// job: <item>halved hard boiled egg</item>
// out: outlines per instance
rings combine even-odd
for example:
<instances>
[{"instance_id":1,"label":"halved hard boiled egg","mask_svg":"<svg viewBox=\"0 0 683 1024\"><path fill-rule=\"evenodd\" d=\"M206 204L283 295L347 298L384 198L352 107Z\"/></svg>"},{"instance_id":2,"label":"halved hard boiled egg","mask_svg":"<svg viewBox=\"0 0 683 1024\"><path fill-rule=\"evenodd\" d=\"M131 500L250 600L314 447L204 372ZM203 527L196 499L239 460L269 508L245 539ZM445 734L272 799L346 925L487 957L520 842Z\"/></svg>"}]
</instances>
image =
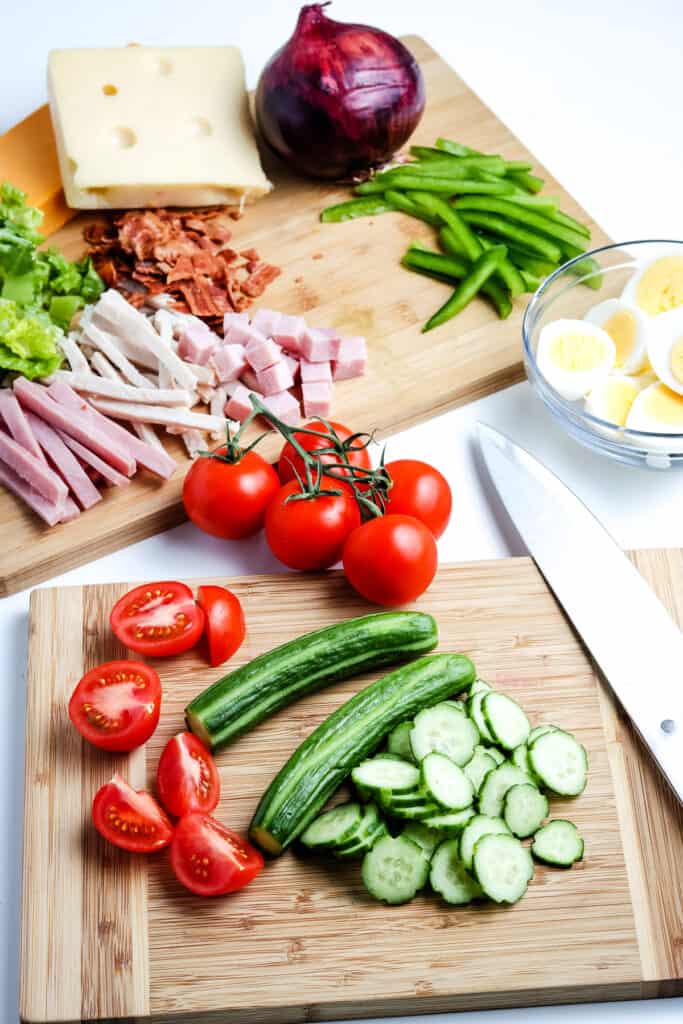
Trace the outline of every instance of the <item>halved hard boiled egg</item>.
<instances>
[{"instance_id":1,"label":"halved hard boiled egg","mask_svg":"<svg viewBox=\"0 0 683 1024\"><path fill-rule=\"evenodd\" d=\"M639 373L645 365L647 356L646 319L638 309L629 305L622 300L614 298L606 300L589 310L584 317L587 321L604 329L610 336L615 344L616 352L614 368L625 374Z\"/></svg>"},{"instance_id":2,"label":"halved hard boiled egg","mask_svg":"<svg viewBox=\"0 0 683 1024\"><path fill-rule=\"evenodd\" d=\"M625 426L631 407L645 385L641 383L638 377L614 373L606 377L591 390L585 400L585 406L587 413L620 427Z\"/></svg>"},{"instance_id":3,"label":"halved hard boiled egg","mask_svg":"<svg viewBox=\"0 0 683 1024\"><path fill-rule=\"evenodd\" d=\"M657 377L673 391L683 395L683 308L660 315L650 328L647 348L648 358Z\"/></svg>"},{"instance_id":4,"label":"halved hard boiled egg","mask_svg":"<svg viewBox=\"0 0 683 1024\"><path fill-rule=\"evenodd\" d=\"M653 437L647 441L649 447L670 452L683 451L683 397L659 382L643 389L632 404L626 423L627 429L656 434L678 434L682 437L674 441L665 437Z\"/></svg>"},{"instance_id":5,"label":"halved hard boiled egg","mask_svg":"<svg viewBox=\"0 0 683 1024\"><path fill-rule=\"evenodd\" d=\"M616 355L616 348L613 340L603 328L582 320L561 319L544 325L540 333L536 355L539 369L549 384L566 400L573 401L582 398L602 381L614 366Z\"/></svg>"},{"instance_id":6,"label":"halved hard boiled egg","mask_svg":"<svg viewBox=\"0 0 683 1024\"><path fill-rule=\"evenodd\" d=\"M647 315L655 317L683 306L683 254L679 248L676 252L664 255L646 263L631 278L622 292L622 300Z\"/></svg>"}]
</instances>

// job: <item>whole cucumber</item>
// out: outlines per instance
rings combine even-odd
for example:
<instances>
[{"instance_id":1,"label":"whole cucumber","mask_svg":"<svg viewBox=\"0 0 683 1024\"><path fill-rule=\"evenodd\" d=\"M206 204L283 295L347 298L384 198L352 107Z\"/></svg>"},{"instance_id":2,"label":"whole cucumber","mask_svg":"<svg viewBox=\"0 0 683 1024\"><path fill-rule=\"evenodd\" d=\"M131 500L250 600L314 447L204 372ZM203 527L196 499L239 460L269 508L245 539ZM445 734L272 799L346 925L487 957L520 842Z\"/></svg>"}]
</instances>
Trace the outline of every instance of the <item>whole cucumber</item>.
<instances>
[{"instance_id":1,"label":"whole cucumber","mask_svg":"<svg viewBox=\"0 0 683 1024\"><path fill-rule=\"evenodd\" d=\"M278 710L306 694L364 671L408 660L432 650L438 642L438 626L431 615L413 611L395 611L353 618L297 638L261 655L211 685L185 708L187 726L211 749L222 747Z\"/></svg>"},{"instance_id":2,"label":"whole cucumber","mask_svg":"<svg viewBox=\"0 0 683 1024\"><path fill-rule=\"evenodd\" d=\"M417 711L458 693L470 686L476 677L474 666L466 656L455 654L438 654L417 660L382 677L362 690L343 704L316 728L297 749L280 771L262 797L250 826L250 838L268 854L278 855L300 834L319 812L329 797L356 765L375 749L384 736L401 721L412 718Z\"/></svg>"}]
</instances>

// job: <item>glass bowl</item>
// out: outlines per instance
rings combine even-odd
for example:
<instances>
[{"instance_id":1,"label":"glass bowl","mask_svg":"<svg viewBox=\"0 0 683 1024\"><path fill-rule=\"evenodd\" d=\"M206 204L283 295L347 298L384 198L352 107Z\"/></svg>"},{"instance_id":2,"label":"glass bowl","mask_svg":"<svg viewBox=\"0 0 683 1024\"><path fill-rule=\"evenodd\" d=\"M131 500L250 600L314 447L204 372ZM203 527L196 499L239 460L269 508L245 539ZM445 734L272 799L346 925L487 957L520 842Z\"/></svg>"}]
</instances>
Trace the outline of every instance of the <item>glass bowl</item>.
<instances>
[{"instance_id":1,"label":"glass bowl","mask_svg":"<svg viewBox=\"0 0 683 1024\"><path fill-rule=\"evenodd\" d=\"M567 262L547 278L535 292L525 312L522 328L525 368L532 387L567 433L584 446L625 464L662 470L683 466L683 434L648 433L619 427L588 413L581 402L570 402L560 396L540 372L536 360L536 348L541 329L545 324L560 318L582 319L591 307L607 299L618 297L629 279L640 266L661 256L679 252L683 257L683 242L676 240L640 240L598 248ZM578 276L577 265L589 256L596 262L595 271ZM599 279L602 274L602 285L596 289L586 286L586 281Z\"/></svg>"}]
</instances>

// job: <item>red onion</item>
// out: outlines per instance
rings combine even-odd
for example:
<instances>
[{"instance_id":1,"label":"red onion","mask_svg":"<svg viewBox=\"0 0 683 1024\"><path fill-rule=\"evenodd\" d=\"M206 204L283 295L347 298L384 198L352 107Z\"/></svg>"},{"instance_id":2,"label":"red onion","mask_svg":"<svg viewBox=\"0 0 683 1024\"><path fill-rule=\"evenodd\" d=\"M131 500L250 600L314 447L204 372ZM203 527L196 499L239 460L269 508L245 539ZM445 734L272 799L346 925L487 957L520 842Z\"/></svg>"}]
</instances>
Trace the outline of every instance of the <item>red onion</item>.
<instances>
[{"instance_id":1,"label":"red onion","mask_svg":"<svg viewBox=\"0 0 683 1024\"><path fill-rule=\"evenodd\" d=\"M256 120L262 137L287 163L312 177L334 179L351 177L386 162L413 132L423 112L425 99L422 75L415 58L401 42L385 32L363 25L345 24L328 19L323 10L324 4L312 4L302 7L293 37L270 59L259 80L256 97Z\"/></svg>"}]
</instances>

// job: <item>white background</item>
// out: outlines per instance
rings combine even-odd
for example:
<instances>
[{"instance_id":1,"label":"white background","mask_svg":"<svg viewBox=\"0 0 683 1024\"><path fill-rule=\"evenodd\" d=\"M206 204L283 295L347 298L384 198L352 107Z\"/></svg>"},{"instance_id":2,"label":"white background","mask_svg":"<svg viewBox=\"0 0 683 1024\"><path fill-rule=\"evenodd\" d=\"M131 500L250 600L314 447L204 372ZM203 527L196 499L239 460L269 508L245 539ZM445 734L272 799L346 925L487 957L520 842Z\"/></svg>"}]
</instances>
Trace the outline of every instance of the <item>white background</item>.
<instances>
[{"instance_id":1,"label":"white background","mask_svg":"<svg viewBox=\"0 0 683 1024\"><path fill-rule=\"evenodd\" d=\"M518 0L336 0L331 14L342 20L367 20L395 33L420 33L435 47L617 241L645 237L683 238L681 110L681 41L683 37L683 4L678 0L577 0L546 3ZM563 437L524 384L395 437L390 444L391 456L428 456L448 476L455 494L455 518L439 545L442 560L491 558L520 553L519 541L488 495L472 450L472 423L481 418L510 434L549 463L599 515L624 547L683 545L683 474L657 474L609 464ZM234 43L243 47L251 86L264 62L291 32L299 4L282 0L240 1L118 0L114 3L41 0L5 1L0 23L3 43L0 65L0 132L45 101L45 60L49 48L128 43ZM24 705L28 593L0 601L0 922L0 1021L16 1024ZM277 569L260 538L242 545L215 542L187 525L70 573L57 582L96 582L166 577L171 566L176 576L232 575ZM659 1002L476 1013L427 1019L470 1024L613 1024L646 1020L661 1024L683 1020L683 999Z\"/></svg>"}]
</instances>

